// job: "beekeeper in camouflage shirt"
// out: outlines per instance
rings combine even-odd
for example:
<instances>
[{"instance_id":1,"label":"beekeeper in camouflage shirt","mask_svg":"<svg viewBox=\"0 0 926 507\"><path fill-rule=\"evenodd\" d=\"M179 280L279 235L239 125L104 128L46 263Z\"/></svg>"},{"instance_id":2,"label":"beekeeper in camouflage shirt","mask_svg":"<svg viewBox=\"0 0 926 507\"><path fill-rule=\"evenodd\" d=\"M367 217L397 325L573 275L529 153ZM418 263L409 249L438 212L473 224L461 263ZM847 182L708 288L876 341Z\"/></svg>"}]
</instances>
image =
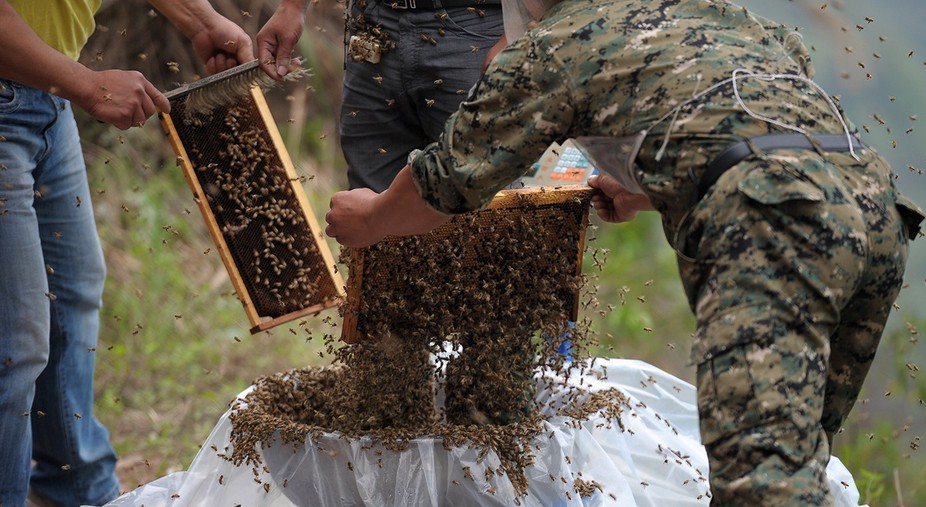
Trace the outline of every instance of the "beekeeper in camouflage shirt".
<instances>
[{"instance_id":1,"label":"beekeeper in camouflage shirt","mask_svg":"<svg viewBox=\"0 0 926 507\"><path fill-rule=\"evenodd\" d=\"M345 246L366 246L388 235L421 234L459 214L485 206L495 193L523 174L552 142L576 137L607 174L589 181L599 192L593 203L600 217L611 222L631 219L639 210L659 211L667 239L678 254L680 272L697 324L691 355L696 366L701 436L709 456L713 505L832 505L824 475L832 441L855 401L870 366L891 307L901 286L910 239L916 236L924 213L895 190L887 162L864 143L827 94L811 81L812 69L800 37L729 2L672 0L620 1L565 0L546 7L541 0L512 0L504 4L509 45L496 56L472 94L448 121L441 140L410 156L410 163L383 194L362 189L333 195L326 232ZM509 15L525 18L526 34L521 38Z\"/></svg>"}]
</instances>

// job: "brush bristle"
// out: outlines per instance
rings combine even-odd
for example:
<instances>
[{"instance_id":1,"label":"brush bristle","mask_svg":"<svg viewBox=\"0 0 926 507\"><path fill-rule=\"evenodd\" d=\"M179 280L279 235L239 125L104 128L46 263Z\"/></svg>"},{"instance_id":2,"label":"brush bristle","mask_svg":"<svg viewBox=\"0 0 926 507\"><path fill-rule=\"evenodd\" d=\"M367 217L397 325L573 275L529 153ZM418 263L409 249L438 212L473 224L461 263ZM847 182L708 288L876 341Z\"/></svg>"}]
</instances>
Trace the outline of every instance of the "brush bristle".
<instances>
[{"instance_id":1,"label":"brush bristle","mask_svg":"<svg viewBox=\"0 0 926 507\"><path fill-rule=\"evenodd\" d=\"M260 67L256 66L248 70L198 88L189 92L184 99L184 109L187 116L207 114L218 107L227 105L248 94L252 88L256 86L266 91L280 83L267 75ZM290 67L290 72L284 77L284 81L294 81L310 75L310 69L302 68L300 60L294 59Z\"/></svg>"}]
</instances>

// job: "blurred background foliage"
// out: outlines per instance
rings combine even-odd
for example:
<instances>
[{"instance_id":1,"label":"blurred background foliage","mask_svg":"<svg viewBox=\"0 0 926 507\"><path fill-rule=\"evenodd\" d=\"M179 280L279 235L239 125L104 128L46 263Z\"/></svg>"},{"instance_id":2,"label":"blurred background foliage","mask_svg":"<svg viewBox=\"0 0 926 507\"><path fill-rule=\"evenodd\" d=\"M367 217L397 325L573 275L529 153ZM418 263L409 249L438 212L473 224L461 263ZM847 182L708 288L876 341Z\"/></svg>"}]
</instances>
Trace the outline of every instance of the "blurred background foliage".
<instances>
[{"instance_id":1,"label":"blurred background foliage","mask_svg":"<svg viewBox=\"0 0 926 507\"><path fill-rule=\"evenodd\" d=\"M339 335L337 311L332 311L250 336L249 326L186 183L155 117L142 128L121 132L78 113L98 222L109 268L98 357L97 415L107 426L121 459L119 472L126 490L187 466L230 401L258 376L330 361L323 344L325 335ZM921 0L892 0L890 8L866 12L873 4L864 0L827 2L746 0L745 5L800 30L814 54L818 81L841 101L853 122L869 131L865 139L891 160L903 191L926 204L924 137L916 118L926 119L921 87L926 71L926 44L915 25L926 13ZM926 239L914 243L905 287L863 396L833 449L853 473L865 502L871 505L926 505L926 487L921 479L926 460L918 450L924 432L926 384L918 374L925 355L918 330L926 328ZM645 214L630 224L603 225L594 218L584 262L590 290L583 313L593 322L596 355L643 359L689 382L694 380L687 353L694 324L682 292L673 253L665 243L657 215ZM346 186L345 167L336 136L343 58L343 5L331 0L313 2L298 52L312 71L312 77L267 92L267 98L317 217L324 217L330 195ZM98 28L81 57L92 68L129 68L139 70L164 91L201 77L203 71L185 38L144 2L106 0L98 16ZM275 0L212 0L215 7L254 36L276 7Z\"/></svg>"}]
</instances>

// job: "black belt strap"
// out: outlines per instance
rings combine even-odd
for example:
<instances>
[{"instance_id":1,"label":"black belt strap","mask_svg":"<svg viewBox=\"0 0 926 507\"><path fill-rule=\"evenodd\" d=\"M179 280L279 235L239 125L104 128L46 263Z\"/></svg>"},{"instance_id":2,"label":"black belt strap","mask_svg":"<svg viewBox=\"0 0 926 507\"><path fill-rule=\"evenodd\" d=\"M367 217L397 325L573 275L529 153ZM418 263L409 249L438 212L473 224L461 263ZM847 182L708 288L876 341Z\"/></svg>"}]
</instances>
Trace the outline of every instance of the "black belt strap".
<instances>
[{"instance_id":1,"label":"black belt strap","mask_svg":"<svg viewBox=\"0 0 926 507\"><path fill-rule=\"evenodd\" d=\"M758 149L764 151L780 149L815 149L813 144L804 134L796 133L769 134L753 137L748 141L740 141L732 145L724 151L710 163L698 182L699 198L704 196L721 175L729 169L753 154L750 143ZM813 136L823 151L844 152L850 151L847 136L840 134L824 134ZM853 150L861 150L864 146L854 137L850 137Z\"/></svg>"}]
</instances>

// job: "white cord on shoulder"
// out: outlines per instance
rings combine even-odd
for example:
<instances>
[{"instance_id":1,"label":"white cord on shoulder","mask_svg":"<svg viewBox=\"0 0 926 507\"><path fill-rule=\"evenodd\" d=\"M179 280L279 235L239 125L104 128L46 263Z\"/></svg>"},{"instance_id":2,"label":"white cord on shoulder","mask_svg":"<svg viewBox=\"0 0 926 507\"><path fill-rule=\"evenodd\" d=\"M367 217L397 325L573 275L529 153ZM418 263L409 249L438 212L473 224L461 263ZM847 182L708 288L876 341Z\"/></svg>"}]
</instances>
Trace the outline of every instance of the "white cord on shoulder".
<instances>
[{"instance_id":1,"label":"white cord on shoulder","mask_svg":"<svg viewBox=\"0 0 926 507\"><path fill-rule=\"evenodd\" d=\"M728 83L732 82L732 78L728 78L715 84L701 92L694 93L691 98L687 99L655 121L648 128L644 130L648 132L657 125L661 123L671 116L676 117L682 108ZM669 141L673 124L675 121L675 117L668 128L661 145L655 157L655 161L660 161Z\"/></svg>"},{"instance_id":2,"label":"white cord on shoulder","mask_svg":"<svg viewBox=\"0 0 926 507\"><path fill-rule=\"evenodd\" d=\"M731 80L733 85L733 92L737 102L747 114L756 119L767 122L782 128L809 135L804 129L794 125L789 125L771 118L757 114L748 107L740 96L737 82L738 74L744 73L745 77L750 77L764 81L772 81L779 78L796 80L809 85L826 100L842 127L848 143L849 152L854 159L858 161L859 157L855 152L851 137L851 133L845 120L831 97L815 82L802 76L793 74L757 74L746 69L735 69L732 74Z\"/></svg>"},{"instance_id":3,"label":"white cord on shoulder","mask_svg":"<svg viewBox=\"0 0 926 507\"><path fill-rule=\"evenodd\" d=\"M673 116L672 124L682 108L696 100L729 83L733 85L733 90L736 101L748 115L756 119L773 124L782 128L798 132L807 135L806 131L800 127L783 123L771 118L760 115L751 110L740 96L737 81L739 74L743 74L747 78L754 78L765 81L772 81L776 79L793 79L808 84L825 99L842 127L848 143L849 152L854 159L860 160L859 156L855 153L850 131L846 122L835 103L827 93L815 82L802 76L794 74L759 74L740 68L733 71L731 77L716 83L712 86L700 92L693 94L691 98L683 102L652 123L646 131L650 131L655 126ZM655 158L657 162L661 159L669 141L672 128L671 123Z\"/></svg>"}]
</instances>

